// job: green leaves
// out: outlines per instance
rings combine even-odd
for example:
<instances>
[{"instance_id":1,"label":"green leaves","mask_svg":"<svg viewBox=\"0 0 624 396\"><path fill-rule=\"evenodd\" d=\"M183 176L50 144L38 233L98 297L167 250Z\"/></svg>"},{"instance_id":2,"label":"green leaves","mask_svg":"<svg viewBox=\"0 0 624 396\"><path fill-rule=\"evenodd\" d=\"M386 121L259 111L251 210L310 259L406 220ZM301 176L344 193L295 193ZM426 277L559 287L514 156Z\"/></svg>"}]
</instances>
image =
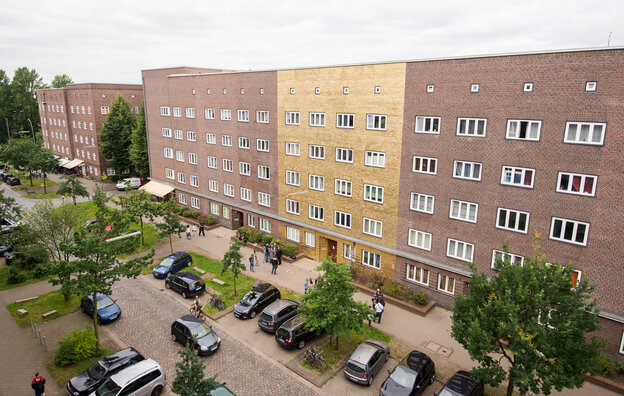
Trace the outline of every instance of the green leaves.
<instances>
[{"instance_id":1,"label":"green leaves","mask_svg":"<svg viewBox=\"0 0 624 396\"><path fill-rule=\"evenodd\" d=\"M136 170L142 177L149 177L149 163L147 141L146 123L145 116L144 105L142 102L137 118L136 125L132 132L131 139L131 143L129 151L129 157Z\"/></svg>"},{"instance_id":2,"label":"green leaves","mask_svg":"<svg viewBox=\"0 0 624 396\"><path fill-rule=\"evenodd\" d=\"M122 170L129 169L132 165L129 154L129 148L131 144L131 139L132 131L135 126L135 117L131 110L132 106L130 102L125 100L121 94L117 94L116 98L111 104L111 108L107 120L103 123L99 133L99 146L100 150L106 159L110 161L116 171L116 175L121 175Z\"/></svg>"},{"instance_id":3,"label":"green leaves","mask_svg":"<svg viewBox=\"0 0 624 396\"><path fill-rule=\"evenodd\" d=\"M186 345L184 349L178 352L182 360L176 363L176 377L172 384L172 391L181 396L192 396L209 395L211 391L217 387L216 376L209 378L205 378L204 369L204 359L197 355L189 345Z\"/></svg>"},{"instance_id":4,"label":"green leaves","mask_svg":"<svg viewBox=\"0 0 624 396\"><path fill-rule=\"evenodd\" d=\"M222 262L222 274L229 270L233 274L234 284L234 294L237 295L236 286L236 279L241 272L245 269L245 265L242 261L242 255L240 252L240 250L242 243L240 240L236 239L231 242L229 250L225 253Z\"/></svg>"}]
</instances>

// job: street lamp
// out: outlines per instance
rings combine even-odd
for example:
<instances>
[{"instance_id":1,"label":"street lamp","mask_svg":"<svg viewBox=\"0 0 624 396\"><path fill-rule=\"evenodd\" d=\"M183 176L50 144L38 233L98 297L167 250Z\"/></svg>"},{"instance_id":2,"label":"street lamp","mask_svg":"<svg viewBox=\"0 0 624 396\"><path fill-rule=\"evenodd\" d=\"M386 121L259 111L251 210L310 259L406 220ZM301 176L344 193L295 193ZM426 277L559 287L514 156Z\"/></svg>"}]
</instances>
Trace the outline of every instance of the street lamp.
<instances>
[{"instance_id":1,"label":"street lamp","mask_svg":"<svg viewBox=\"0 0 624 396\"><path fill-rule=\"evenodd\" d=\"M30 119L28 118L27 118L30 124L31 128L32 135L34 143L35 142L36 144L36 138L35 138L33 125Z\"/></svg>"},{"instance_id":2,"label":"street lamp","mask_svg":"<svg viewBox=\"0 0 624 396\"><path fill-rule=\"evenodd\" d=\"M11 138L10 133L8 121L8 118L5 118L7 130L8 138L9 145L10 143Z\"/></svg>"}]
</instances>

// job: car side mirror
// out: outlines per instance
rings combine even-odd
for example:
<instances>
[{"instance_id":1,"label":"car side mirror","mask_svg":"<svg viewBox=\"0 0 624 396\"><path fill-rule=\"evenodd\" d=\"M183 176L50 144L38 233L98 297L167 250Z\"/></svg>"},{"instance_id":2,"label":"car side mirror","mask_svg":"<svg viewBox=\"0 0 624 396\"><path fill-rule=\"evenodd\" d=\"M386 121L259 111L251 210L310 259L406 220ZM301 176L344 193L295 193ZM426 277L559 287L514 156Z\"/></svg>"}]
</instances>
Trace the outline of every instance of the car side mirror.
<instances>
[{"instance_id":1,"label":"car side mirror","mask_svg":"<svg viewBox=\"0 0 624 396\"><path fill-rule=\"evenodd\" d=\"M389 370L386 371L388 372L386 373L391 374L391 371Z\"/></svg>"},{"instance_id":2,"label":"car side mirror","mask_svg":"<svg viewBox=\"0 0 624 396\"><path fill-rule=\"evenodd\" d=\"M422 386L418 385L417 384L416 389L420 389L421 387Z\"/></svg>"}]
</instances>

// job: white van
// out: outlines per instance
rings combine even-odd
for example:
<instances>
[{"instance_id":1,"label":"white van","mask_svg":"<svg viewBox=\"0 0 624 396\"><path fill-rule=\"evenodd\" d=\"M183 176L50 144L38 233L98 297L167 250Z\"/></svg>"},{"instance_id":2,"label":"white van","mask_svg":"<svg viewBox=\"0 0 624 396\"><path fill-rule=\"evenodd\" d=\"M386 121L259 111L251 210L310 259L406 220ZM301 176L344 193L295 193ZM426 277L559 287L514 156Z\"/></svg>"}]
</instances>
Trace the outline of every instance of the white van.
<instances>
[{"instance_id":1,"label":"white van","mask_svg":"<svg viewBox=\"0 0 624 396\"><path fill-rule=\"evenodd\" d=\"M119 395L130 396L159 396L162 392L166 384L166 377L164 371L158 363L151 359L146 359L130 366L120 371L109 378L94 392L89 396L115 396Z\"/></svg>"}]
</instances>

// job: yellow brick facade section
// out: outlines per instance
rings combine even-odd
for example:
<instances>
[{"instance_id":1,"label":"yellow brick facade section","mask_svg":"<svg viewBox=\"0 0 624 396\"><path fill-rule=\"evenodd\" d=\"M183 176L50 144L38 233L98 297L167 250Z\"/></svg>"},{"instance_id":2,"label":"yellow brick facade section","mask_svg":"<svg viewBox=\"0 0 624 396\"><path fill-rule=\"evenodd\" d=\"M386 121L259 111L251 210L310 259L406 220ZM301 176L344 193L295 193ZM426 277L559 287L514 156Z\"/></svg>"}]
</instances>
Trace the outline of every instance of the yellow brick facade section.
<instances>
[{"instance_id":1,"label":"yellow brick facade section","mask_svg":"<svg viewBox=\"0 0 624 396\"><path fill-rule=\"evenodd\" d=\"M279 212L281 216L391 248L396 246L396 227L405 87L405 63L303 69L278 71L278 116ZM323 246L323 237L337 242L337 257L342 260L343 239L333 236L324 236L315 231L317 235L314 259L320 260L327 256L327 246ZM364 184L384 187L384 203L380 204L364 201ZM363 217L383 222L382 238L363 234ZM385 168L365 166L365 151L385 152ZM386 130L367 130L367 114L387 115ZM335 194L335 178L352 181L352 197L345 197ZM351 229L334 226L334 210L351 213ZM337 113L354 114L354 129L337 128ZM367 248L382 255L381 266L382 273L393 274L394 256ZM353 163L336 162L336 147L353 149ZM325 176L324 191L316 191L308 188L309 174ZM308 204L324 207L324 222L319 222L308 218ZM309 159L310 144L325 146L325 160ZM310 112L325 113L325 127L314 127L309 125ZM300 172L300 186L285 185L286 170ZM286 212L286 198L300 201L300 216L294 215ZM286 141L300 144L300 157L285 155ZM286 112L300 112L300 126L286 125ZM361 264L361 246L357 245L357 260ZM301 247L305 242L304 229L301 228Z\"/></svg>"}]
</instances>

